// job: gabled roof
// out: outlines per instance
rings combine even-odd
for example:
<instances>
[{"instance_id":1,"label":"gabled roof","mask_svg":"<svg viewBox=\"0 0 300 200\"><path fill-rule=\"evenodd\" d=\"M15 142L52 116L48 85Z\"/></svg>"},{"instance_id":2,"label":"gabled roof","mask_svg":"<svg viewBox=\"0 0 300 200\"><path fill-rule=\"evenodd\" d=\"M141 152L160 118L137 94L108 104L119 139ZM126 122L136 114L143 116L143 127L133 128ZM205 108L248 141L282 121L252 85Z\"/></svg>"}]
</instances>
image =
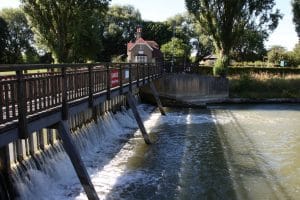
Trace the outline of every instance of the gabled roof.
<instances>
[{"instance_id":1,"label":"gabled roof","mask_svg":"<svg viewBox=\"0 0 300 200\"><path fill-rule=\"evenodd\" d=\"M141 37L134 42L129 42L127 45L127 50L130 51L138 44L143 44L147 46L151 49L152 52L154 47L155 48L159 47L158 46L157 43L153 41L146 41ZM156 46L152 46L153 44L154 42L157 46L157 47Z\"/></svg>"}]
</instances>

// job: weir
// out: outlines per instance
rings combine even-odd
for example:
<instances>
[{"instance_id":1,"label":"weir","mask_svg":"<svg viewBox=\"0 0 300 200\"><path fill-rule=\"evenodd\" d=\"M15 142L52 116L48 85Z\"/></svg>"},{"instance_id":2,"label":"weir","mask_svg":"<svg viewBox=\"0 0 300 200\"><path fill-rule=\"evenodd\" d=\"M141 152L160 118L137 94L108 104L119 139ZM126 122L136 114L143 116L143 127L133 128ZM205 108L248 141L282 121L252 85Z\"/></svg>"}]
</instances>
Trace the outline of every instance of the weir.
<instances>
[{"instance_id":1,"label":"weir","mask_svg":"<svg viewBox=\"0 0 300 200\"><path fill-rule=\"evenodd\" d=\"M0 91L2 95L0 99L0 184L1 199L17 199L22 193L26 194L32 190L30 183L36 181L35 176L41 177L49 174L64 173L50 167L56 162L70 158L71 162L67 162L67 170L74 169L89 199L99 199L96 191L98 186L93 185L90 178L89 164L85 166L86 161L84 157L86 149L92 149L103 140L106 131L113 135L119 131L113 119L113 114L120 115L131 122L130 124L137 122L138 126L127 125L119 119L118 123L131 130L139 128L146 144L152 144L143 122L143 111L137 108L136 100L140 95L140 89L149 87L148 93L152 96L162 115L166 115L160 97L165 95L161 85L155 80L161 79L165 87L176 88L175 99L177 99L178 91L190 93L192 92L181 87L181 82L193 89L193 85L189 85L190 80L195 83L196 75L191 78L182 78L180 74L176 76L165 74L165 66L161 63L94 63L89 64L39 65L26 65L0 66L0 71L14 71L15 75L1 77L0 86ZM209 83L207 89L221 88L219 92L227 89L226 80L203 78ZM127 131L119 140L128 140ZM167 82L173 76L178 81ZM76 192L80 191L76 185ZM226 86L217 86L224 83ZM129 106L132 110L126 111ZM34 73L24 73L30 71Z\"/></svg>"},{"instance_id":2,"label":"weir","mask_svg":"<svg viewBox=\"0 0 300 200\"><path fill-rule=\"evenodd\" d=\"M127 105L128 101L124 95L130 95L130 103L142 131L146 143L151 144L142 123L133 100L133 94L137 94L139 88L162 76L162 64L138 64L98 63L93 64L46 65L0 66L0 71L15 71L15 75L1 77L0 86L0 91L2 95L0 99L0 163L1 199L16 199L23 188L16 189L16 184L25 180L22 174L31 169L48 170L45 163L47 163L45 155L55 157L54 152L58 153L63 151L62 145L69 156L85 191L89 199L98 199L97 195L77 149L85 145L74 142L72 138L84 137L85 133L76 135L77 130L81 130L87 123L98 123L101 116L110 111L115 113L123 107ZM30 70L43 71L38 73L23 73Z\"/></svg>"}]
</instances>

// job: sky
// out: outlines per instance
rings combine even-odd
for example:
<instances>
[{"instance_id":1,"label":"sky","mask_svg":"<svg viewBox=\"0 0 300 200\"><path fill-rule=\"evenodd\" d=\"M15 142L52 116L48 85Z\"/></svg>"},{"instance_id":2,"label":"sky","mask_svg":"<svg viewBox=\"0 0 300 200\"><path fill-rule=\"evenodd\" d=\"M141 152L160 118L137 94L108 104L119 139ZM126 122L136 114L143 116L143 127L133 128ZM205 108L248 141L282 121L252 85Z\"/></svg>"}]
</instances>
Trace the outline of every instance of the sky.
<instances>
[{"instance_id":1,"label":"sky","mask_svg":"<svg viewBox=\"0 0 300 200\"><path fill-rule=\"evenodd\" d=\"M179 13L182 13L186 11L184 0L112 0L111 3L113 5L132 5L139 10L144 20L159 21L163 21ZM267 48L271 47L273 45L279 45L283 46L288 50L292 50L298 41L297 35L295 31L295 27L292 21L292 10L290 0L276 0L276 8L279 8L281 12L284 16L280 22L277 28L270 36L268 40L265 44ZM7 7L18 7L19 3L19 0L0 0L0 9Z\"/></svg>"}]
</instances>

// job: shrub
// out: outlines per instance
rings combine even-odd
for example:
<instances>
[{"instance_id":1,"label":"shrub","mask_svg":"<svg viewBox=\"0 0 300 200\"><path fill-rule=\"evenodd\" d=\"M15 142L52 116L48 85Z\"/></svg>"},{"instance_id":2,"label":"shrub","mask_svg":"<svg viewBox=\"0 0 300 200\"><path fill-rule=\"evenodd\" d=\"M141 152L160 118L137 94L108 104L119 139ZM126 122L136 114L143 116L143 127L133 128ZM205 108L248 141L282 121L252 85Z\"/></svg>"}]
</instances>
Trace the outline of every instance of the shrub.
<instances>
[{"instance_id":1,"label":"shrub","mask_svg":"<svg viewBox=\"0 0 300 200\"><path fill-rule=\"evenodd\" d=\"M217 76L225 77L227 74L228 70L229 58L227 56L223 56L223 57L217 59L217 60L214 65L213 72L213 73L215 76L219 75Z\"/></svg>"}]
</instances>

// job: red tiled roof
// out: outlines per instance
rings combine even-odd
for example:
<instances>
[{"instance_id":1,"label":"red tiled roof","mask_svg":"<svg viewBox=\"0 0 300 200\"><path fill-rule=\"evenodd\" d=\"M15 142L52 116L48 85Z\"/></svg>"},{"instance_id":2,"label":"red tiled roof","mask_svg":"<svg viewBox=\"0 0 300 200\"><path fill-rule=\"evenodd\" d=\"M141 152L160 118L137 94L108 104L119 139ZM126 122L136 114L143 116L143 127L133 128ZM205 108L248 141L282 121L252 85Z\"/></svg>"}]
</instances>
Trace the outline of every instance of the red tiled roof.
<instances>
[{"instance_id":1,"label":"red tiled roof","mask_svg":"<svg viewBox=\"0 0 300 200\"><path fill-rule=\"evenodd\" d=\"M151 47L152 49L153 57L163 57L163 55L159 48L159 46L155 41L145 40L141 37L134 42L129 42L127 45L127 51L130 51L135 45L136 44L145 44Z\"/></svg>"}]
</instances>

